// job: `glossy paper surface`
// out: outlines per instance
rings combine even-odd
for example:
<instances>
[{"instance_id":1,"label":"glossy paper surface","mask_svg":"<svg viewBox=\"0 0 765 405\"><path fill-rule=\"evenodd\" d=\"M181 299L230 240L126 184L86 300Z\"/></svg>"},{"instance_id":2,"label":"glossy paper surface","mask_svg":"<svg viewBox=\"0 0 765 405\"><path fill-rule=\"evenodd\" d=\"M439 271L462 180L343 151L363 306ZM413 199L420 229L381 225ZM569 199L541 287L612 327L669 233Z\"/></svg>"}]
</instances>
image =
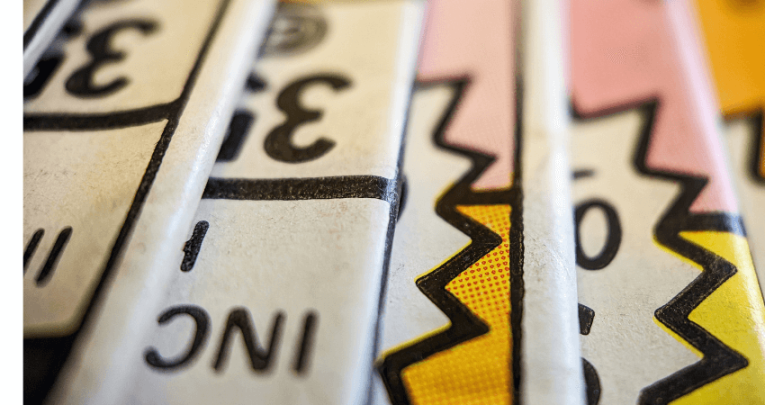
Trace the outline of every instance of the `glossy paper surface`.
<instances>
[{"instance_id":1,"label":"glossy paper surface","mask_svg":"<svg viewBox=\"0 0 765 405\"><path fill-rule=\"evenodd\" d=\"M94 387L112 388L101 380L103 368L114 367L121 362L111 362L111 354L135 343L132 316L143 311L142 305L161 298L157 292L167 278L158 271L179 255L172 246L182 243L234 107L234 98L240 91L248 67L271 14L274 3L266 1L223 0L194 5L184 1L91 2L76 19L78 29L62 32L54 58L34 85L25 89L24 120L24 291L25 383L34 397L44 395L58 374L82 383L92 400L103 400ZM72 368L61 374L62 365Z\"/></svg>"},{"instance_id":2,"label":"glossy paper surface","mask_svg":"<svg viewBox=\"0 0 765 405\"><path fill-rule=\"evenodd\" d=\"M573 239L565 236L571 224L567 217L564 186L553 192L563 194L560 207L552 202L559 196L546 193L558 177L567 182L567 166L553 167L563 161L547 144L554 136L544 121L552 114L545 112L525 115L538 131L529 133L529 149L517 150L527 140L516 131L516 109L514 39L519 10L506 1L467 2L442 0L430 4L418 75L419 84L413 100L404 156L405 199L395 233L384 312L381 354L377 364L380 377L375 386L375 404L511 403L517 395L525 395L533 403L578 403L580 362L575 341L575 284L568 284L569 291L554 290L561 284L541 281L565 277L566 267L535 260L550 252L543 252L542 245L570 254L573 265ZM526 274L538 279L526 297L534 301L547 294L554 297L527 314L532 318L547 310L556 315L548 319L523 319L521 309ZM523 201L518 156L536 164L524 167L536 181L530 188L533 202ZM529 221L538 226L527 241L524 210L527 202L553 211ZM554 62L538 54L554 50L555 43L543 42L530 54L527 70ZM555 37L555 25L531 24L529 37ZM547 75L528 75L523 82L533 91L544 92ZM526 352L520 335L543 344ZM537 380L521 388L517 381L528 376ZM529 19L538 22L541 15L529 10ZM556 344L568 334L574 344ZM550 93L564 96L562 84ZM535 263L533 269L522 265L525 258ZM569 298L571 311L565 310L565 297ZM554 11L558 4L540 5ZM557 385L556 390L545 390L547 384ZM574 282L572 265L567 279ZM557 321L569 315L569 323ZM553 225L559 218L562 228Z\"/></svg>"},{"instance_id":3,"label":"glossy paper surface","mask_svg":"<svg viewBox=\"0 0 765 405\"><path fill-rule=\"evenodd\" d=\"M761 288L765 279L765 201L765 128L763 124L763 114L765 107L765 53L761 52L761 45L765 35L765 5L758 3L745 3L708 0L696 2L696 14L700 19L700 26L703 30L703 43L707 52L722 114L726 122L726 138L732 174L736 182L745 226Z\"/></svg>"},{"instance_id":4,"label":"glossy paper surface","mask_svg":"<svg viewBox=\"0 0 765 405\"><path fill-rule=\"evenodd\" d=\"M572 1L572 106L578 117L572 138L579 288L582 355L590 363L586 375L591 403L689 404L716 403L764 403L765 311L725 160L712 92L688 1L646 2L628 0L603 3Z\"/></svg>"},{"instance_id":5,"label":"glossy paper surface","mask_svg":"<svg viewBox=\"0 0 765 405\"><path fill-rule=\"evenodd\" d=\"M161 270L170 274L171 282L158 294L161 299L141 314L139 344L126 353L124 380L119 381L129 395L116 399L119 403L167 404L248 403L300 404L362 404L369 392L381 289L398 199L400 149L413 80L424 5L417 0L281 4L240 100L185 243L174 245L179 255Z\"/></svg>"}]
</instances>

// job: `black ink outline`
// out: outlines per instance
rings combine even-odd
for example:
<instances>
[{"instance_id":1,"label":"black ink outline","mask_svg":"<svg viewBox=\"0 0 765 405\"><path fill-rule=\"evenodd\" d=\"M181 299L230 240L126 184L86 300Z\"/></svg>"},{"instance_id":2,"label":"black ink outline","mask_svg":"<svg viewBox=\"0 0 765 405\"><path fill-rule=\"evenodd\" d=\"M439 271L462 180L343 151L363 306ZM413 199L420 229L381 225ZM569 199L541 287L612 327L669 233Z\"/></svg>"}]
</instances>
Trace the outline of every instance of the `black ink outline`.
<instances>
[{"instance_id":1,"label":"black ink outline","mask_svg":"<svg viewBox=\"0 0 765 405\"><path fill-rule=\"evenodd\" d=\"M227 360L232 348L231 343L233 336L233 329L237 328L241 333L245 347L249 358L252 371L262 373L267 373L271 370L272 360L276 357L281 336L282 324L286 316L281 311L277 311L275 319L272 321L271 334L268 346L268 350L263 349L260 344L257 337L257 333L249 311L246 307L238 307L231 310L228 317L225 328L220 340L219 349L212 365L213 369L216 373L221 373L225 371Z\"/></svg>"},{"instance_id":2,"label":"black ink outline","mask_svg":"<svg viewBox=\"0 0 765 405\"><path fill-rule=\"evenodd\" d=\"M255 113L242 108L236 109L230 122L221 147L217 156L216 162L230 162L237 159L248 136L251 128L255 120ZM255 72L251 72L248 77L245 86L245 93L256 93L264 91L268 87L266 82Z\"/></svg>"},{"instance_id":3,"label":"black ink outline","mask_svg":"<svg viewBox=\"0 0 765 405\"><path fill-rule=\"evenodd\" d=\"M336 144L333 140L320 136L309 145L304 147L296 146L293 142L296 130L302 126L320 120L324 114L323 110L305 108L301 102L301 96L307 89L313 85L323 84L328 86L335 92L350 88L352 84L351 80L337 72L311 75L296 79L285 86L278 94L276 100L277 107L285 116L284 122L275 127L265 136L264 149L268 156L277 161L295 164L303 163L321 158L333 149Z\"/></svg>"},{"instance_id":4,"label":"black ink outline","mask_svg":"<svg viewBox=\"0 0 765 405\"><path fill-rule=\"evenodd\" d=\"M42 287L49 281L65 247L71 237L72 231L72 227L65 227L59 234L41 270L38 274L35 280L38 287Z\"/></svg>"},{"instance_id":5,"label":"black ink outline","mask_svg":"<svg viewBox=\"0 0 765 405\"><path fill-rule=\"evenodd\" d=\"M89 38L86 44L89 58L84 65L74 71L65 82L64 86L68 93L78 98L97 98L107 96L119 91L129 83L129 79L124 76L117 77L107 84L99 85L94 85L94 77L97 71L105 65L122 61L126 55L124 51L112 49L110 45L116 35L120 32L131 28L145 36L155 33L158 28L157 22L146 18L136 18L132 19L120 20L100 29Z\"/></svg>"},{"instance_id":6,"label":"black ink outline","mask_svg":"<svg viewBox=\"0 0 765 405\"><path fill-rule=\"evenodd\" d=\"M148 347L144 353L144 359L147 364L157 370L162 371L172 371L189 366L200 353L206 344L209 336L210 316L202 307L194 305L180 305L169 308L161 314L157 321L160 326L169 322L178 315L184 314L189 316L195 321L195 329L193 337L188 349L185 353L170 360L165 360L154 347Z\"/></svg>"},{"instance_id":7,"label":"black ink outline","mask_svg":"<svg viewBox=\"0 0 765 405\"><path fill-rule=\"evenodd\" d=\"M24 272L25 274L29 263L29 261L33 256L38 246L40 241L44 235L44 229L40 228L33 235L29 242L28 242L24 252L23 259L23 264Z\"/></svg>"},{"instance_id":8,"label":"black ink outline","mask_svg":"<svg viewBox=\"0 0 765 405\"><path fill-rule=\"evenodd\" d=\"M396 182L393 196L393 200L390 205L389 218L385 244L384 259L377 308L377 316L375 321L373 347L371 353L370 364L374 365L379 353L379 349L381 338L381 328L383 320L385 301L387 294L387 284L394 237L401 206L401 198L403 191L405 178L403 174L403 166L406 147L407 133L411 111L412 100L418 83L414 81L409 90L408 102L403 124L401 128L401 141L399 145L399 150L396 168ZM374 368L371 368L369 375L367 391L366 405L372 405L374 392L373 388L375 375Z\"/></svg>"},{"instance_id":9,"label":"black ink outline","mask_svg":"<svg viewBox=\"0 0 765 405\"><path fill-rule=\"evenodd\" d=\"M29 75L25 80L23 87L23 97L25 101L38 97L42 91L47 85L49 81L63 62L65 57L59 53L54 54L45 55L40 58L34 68L30 71L30 75L34 73L34 77L29 81Z\"/></svg>"},{"instance_id":10,"label":"black ink outline","mask_svg":"<svg viewBox=\"0 0 765 405\"><path fill-rule=\"evenodd\" d=\"M399 202L399 206L397 215L396 220L396 224L400 220L401 216L406 205L408 192L408 186L407 179L404 173L401 173L401 188Z\"/></svg>"},{"instance_id":11,"label":"black ink outline","mask_svg":"<svg viewBox=\"0 0 765 405\"><path fill-rule=\"evenodd\" d=\"M584 379L585 385L585 390L587 405L597 405L599 402L601 391L601 387L599 377L596 369L589 361L582 357ZM590 308L580 303L578 305L578 318L580 331L580 335L589 335L595 316L595 312Z\"/></svg>"},{"instance_id":12,"label":"black ink outline","mask_svg":"<svg viewBox=\"0 0 765 405\"><path fill-rule=\"evenodd\" d=\"M674 183L680 186L680 192L659 219L654 228L654 236L659 243L677 254L702 266L703 270L692 282L666 304L655 311L656 319L704 355L702 359L642 389L637 402L642 405L653 405L666 404L718 379L746 367L749 361L739 353L724 344L709 332L689 319L688 315L738 270L735 266L723 258L681 237L680 232L704 230L729 232L738 235L745 235L739 215L721 212L696 214L690 212L690 207L709 182L708 178L690 174L650 168L646 162L656 115L660 106L659 97L653 97L606 108L584 114L573 99L571 105L572 116L579 122L604 117L632 109L638 109L645 118L638 138L633 161L636 171L644 176Z\"/></svg>"},{"instance_id":13,"label":"black ink outline","mask_svg":"<svg viewBox=\"0 0 765 405\"><path fill-rule=\"evenodd\" d=\"M212 42L216 35L228 8L231 0L220 0L216 13L212 20L193 67L190 71L179 98L168 104L134 110L132 116L125 112L110 114L101 114L93 116L60 114L61 115L37 115L32 117L39 121L47 122L51 127L56 128L51 118L60 117L65 121L72 118L87 126L88 119L100 120L101 128L118 128L145 121L144 112L156 109L164 109L164 115L161 119L167 119L168 121L155 148L123 224L109 254L109 258L78 326L74 332L68 335L54 338L24 338L24 404L41 404L49 393L70 353L74 342L100 300L103 291L113 278L112 271L145 202L180 119ZM107 126L115 116L123 118L115 122L119 125L112 127ZM42 129L27 126L27 115L24 119L25 131ZM65 128L69 130L86 129L84 128ZM38 359L33 365L31 359Z\"/></svg>"},{"instance_id":14,"label":"black ink outline","mask_svg":"<svg viewBox=\"0 0 765 405\"><path fill-rule=\"evenodd\" d=\"M72 234L72 228L67 226L60 231L41 269L35 278L36 287L42 287L48 283L67 244ZM25 248L23 260L23 273L26 274L27 268L31 259L36 251L40 241L44 235L44 229L40 228L35 232Z\"/></svg>"},{"instance_id":15,"label":"black ink outline","mask_svg":"<svg viewBox=\"0 0 765 405\"><path fill-rule=\"evenodd\" d=\"M396 181L382 177L361 175L359 176L348 176L305 178L255 179L219 178L210 178L203 193L203 199L256 200L306 200L329 199L364 198L379 199L390 203L397 199Z\"/></svg>"},{"instance_id":16,"label":"black ink outline","mask_svg":"<svg viewBox=\"0 0 765 405\"><path fill-rule=\"evenodd\" d=\"M575 210L575 219L574 228L575 232L576 264L583 269L588 270L599 270L608 266L615 257L620 247L622 236L622 232L621 225L618 214L613 206L605 200L597 198L587 200L583 201L576 205ZM581 243L581 223L588 211L593 208L599 208L604 215L607 223L607 232L605 241L597 255L591 257L585 252Z\"/></svg>"},{"instance_id":17,"label":"black ink outline","mask_svg":"<svg viewBox=\"0 0 765 405\"><path fill-rule=\"evenodd\" d=\"M521 359L523 300L525 294L524 273L524 253L523 188L522 171L523 157L522 153L523 147L523 98L524 90L522 76L521 59L520 55L516 55L516 70L517 74L515 88L516 105L515 112L515 136L514 167L511 199L510 258L510 286L512 345L513 403L517 405L521 404L520 390L523 373ZM516 24L515 38L522 38L520 31L522 24ZM516 48L517 53L520 48Z\"/></svg>"},{"instance_id":18,"label":"black ink outline","mask_svg":"<svg viewBox=\"0 0 765 405\"><path fill-rule=\"evenodd\" d=\"M241 148L246 139L255 118L253 113L244 109L237 109L234 113L216 159L216 162L230 162L236 160L240 154Z\"/></svg>"},{"instance_id":19,"label":"black ink outline","mask_svg":"<svg viewBox=\"0 0 765 405\"><path fill-rule=\"evenodd\" d=\"M582 357L583 368L583 372L585 383L585 388L587 405L596 405L599 403L601 392L601 387L599 377L595 368L590 362L583 358Z\"/></svg>"},{"instance_id":20,"label":"black ink outline","mask_svg":"<svg viewBox=\"0 0 765 405\"><path fill-rule=\"evenodd\" d=\"M578 316L580 331L580 335L589 335L595 316L595 311L585 305L578 303Z\"/></svg>"},{"instance_id":21,"label":"black ink outline","mask_svg":"<svg viewBox=\"0 0 765 405\"><path fill-rule=\"evenodd\" d=\"M267 89L267 84L257 73L251 72L247 79L245 87L247 92L254 93L263 91Z\"/></svg>"},{"instance_id":22,"label":"black ink outline","mask_svg":"<svg viewBox=\"0 0 765 405\"><path fill-rule=\"evenodd\" d=\"M418 81L418 88L427 88L437 86L450 86L454 94L433 135L434 143L441 149L469 158L472 162L472 167L467 173L443 194L436 204L436 213L447 222L470 237L471 243L443 264L416 280L416 285L450 320L450 326L443 331L414 342L389 354L376 362L376 367L385 385L392 403L397 405L410 403L406 388L401 375L402 371L410 365L488 332L488 326L445 288L448 283L502 243L502 237L471 218L460 213L456 207L474 205L511 205L510 255L511 315L513 338L513 356L514 400L517 396L520 373L520 360L518 354L520 339L520 308L518 292L522 293L522 286L517 279L522 277L522 225L520 174L520 119L521 113L520 104L522 99L519 82L517 96L515 169L512 189L477 192L471 188L472 183L495 161L494 157L475 151L451 145L444 141L444 133L456 111L470 80L466 76L452 79Z\"/></svg>"},{"instance_id":23,"label":"black ink outline","mask_svg":"<svg viewBox=\"0 0 765 405\"><path fill-rule=\"evenodd\" d=\"M594 176L595 172L594 170L590 169L578 169L573 171L572 175L572 179L574 180L578 180L580 179Z\"/></svg>"},{"instance_id":24,"label":"black ink outline","mask_svg":"<svg viewBox=\"0 0 765 405\"><path fill-rule=\"evenodd\" d=\"M179 269L184 272L188 272L192 270L194 266L206 234L209 228L209 222L203 220L198 222L197 223L193 230L191 238L183 246L184 256Z\"/></svg>"},{"instance_id":25,"label":"black ink outline","mask_svg":"<svg viewBox=\"0 0 765 405\"><path fill-rule=\"evenodd\" d=\"M310 364L309 360L313 350L316 332L318 325L318 312L314 310L309 310L304 317L303 328L297 354L294 360L292 369L295 374L299 376L306 376Z\"/></svg>"},{"instance_id":26,"label":"black ink outline","mask_svg":"<svg viewBox=\"0 0 765 405\"><path fill-rule=\"evenodd\" d=\"M48 45L48 49L42 54L28 74L24 78L24 87L23 94L24 102L37 98L40 94L47 86L50 79L55 75L59 68L64 62L66 58L63 52L57 44L59 41L69 41L79 36L83 30L82 23L76 9L75 15L65 22L58 36L53 39L52 43Z\"/></svg>"},{"instance_id":27,"label":"black ink outline","mask_svg":"<svg viewBox=\"0 0 765 405\"><path fill-rule=\"evenodd\" d=\"M24 132L41 131L82 131L107 130L138 126L170 119L181 109L185 102L182 98L169 103L110 113L83 114L57 113L33 114L24 114Z\"/></svg>"}]
</instances>

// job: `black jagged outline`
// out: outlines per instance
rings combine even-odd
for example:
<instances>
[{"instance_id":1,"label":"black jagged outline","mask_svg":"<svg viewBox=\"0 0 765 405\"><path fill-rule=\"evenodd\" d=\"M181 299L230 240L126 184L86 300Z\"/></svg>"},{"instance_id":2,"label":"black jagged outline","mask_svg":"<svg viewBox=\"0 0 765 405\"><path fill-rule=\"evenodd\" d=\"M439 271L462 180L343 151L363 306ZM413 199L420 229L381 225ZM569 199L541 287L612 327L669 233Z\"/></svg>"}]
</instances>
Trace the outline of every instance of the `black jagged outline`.
<instances>
[{"instance_id":1,"label":"black jagged outline","mask_svg":"<svg viewBox=\"0 0 765 405\"><path fill-rule=\"evenodd\" d=\"M654 236L659 243L679 255L699 265L704 269L693 281L667 303L655 311L656 319L704 355L701 360L649 385L641 390L638 400L639 405L653 405L666 404L716 380L748 366L749 362L744 356L723 343L709 332L689 319L689 314L737 272L737 268L727 260L681 237L680 232L703 230L725 232L746 236L740 215L721 212L695 214L690 212L690 207L709 182L709 178L690 174L649 168L646 162L654 122L661 103L658 96L611 107L586 114L579 110L574 100L571 104L572 114L577 121L582 121L599 118L636 108L644 118L633 160L634 168L644 176L672 182L679 185L681 189L676 198L661 216L654 227Z\"/></svg>"},{"instance_id":2,"label":"black jagged outline","mask_svg":"<svg viewBox=\"0 0 765 405\"><path fill-rule=\"evenodd\" d=\"M446 143L444 139L444 133L456 111L470 81L469 77L450 78L424 81L418 81L417 87L421 89L443 85L450 86L455 92L433 135L434 143L441 149L471 159L472 167L437 200L435 209L438 216L471 238L471 243L438 267L416 280L417 288L449 318L450 324L446 329L397 350L378 361L376 367L385 385L392 403L398 405L411 403L402 376L402 371L408 366L489 332L489 327L466 306L444 288L448 283L502 243L502 237L468 216L462 214L455 208L459 205L511 205L510 255L509 260L510 267L512 348L512 366L514 383L513 398L517 398L520 374L520 331L522 288L522 224L520 176L520 128L516 128L516 146L512 187L506 190L486 191L476 191L471 188L472 183L495 161L496 157ZM516 111L516 127L520 120L521 110ZM519 90L517 100L521 99Z\"/></svg>"}]
</instances>

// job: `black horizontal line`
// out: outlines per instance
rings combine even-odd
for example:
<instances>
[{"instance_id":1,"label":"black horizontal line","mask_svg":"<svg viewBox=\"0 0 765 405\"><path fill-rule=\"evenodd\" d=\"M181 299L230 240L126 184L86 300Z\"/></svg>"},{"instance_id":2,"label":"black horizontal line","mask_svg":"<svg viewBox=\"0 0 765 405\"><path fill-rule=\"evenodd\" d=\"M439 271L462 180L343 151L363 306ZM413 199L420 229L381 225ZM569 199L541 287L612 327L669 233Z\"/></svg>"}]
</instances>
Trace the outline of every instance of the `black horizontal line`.
<instances>
[{"instance_id":1,"label":"black horizontal line","mask_svg":"<svg viewBox=\"0 0 765 405\"><path fill-rule=\"evenodd\" d=\"M209 178L202 198L209 199L252 200L302 200L364 198L378 199L389 202L393 200L396 190L396 182L392 179L376 176L341 176L337 177L305 178L271 179L235 179Z\"/></svg>"},{"instance_id":2,"label":"black horizontal line","mask_svg":"<svg viewBox=\"0 0 765 405\"><path fill-rule=\"evenodd\" d=\"M85 131L122 128L142 125L168 119L177 111L179 105L177 100L169 103L120 112L96 114L73 114L69 113L51 114L24 114L24 131L39 131L54 130Z\"/></svg>"},{"instance_id":3,"label":"black horizontal line","mask_svg":"<svg viewBox=\"0 0 765 405\"><path fill-rule=\"evenodd\" d=\"M579 170L574 170L572 176L573 180L577 180L579 179L586 178L594 176L595 172L594 170L590 169L577 169Z\"/></svg>"},{"instance_id":4,"label":"black horizontal line","mask_svg":"<svg viewBox=\"0 0 765 405\"><path fill-rule=\"evenodd\" d=\"M711 231L726 232L745 237L746 233L741 216L722 212L695 214L684 221L680 226L679 232L690 231Z\"/></svg>"}]
</instances>

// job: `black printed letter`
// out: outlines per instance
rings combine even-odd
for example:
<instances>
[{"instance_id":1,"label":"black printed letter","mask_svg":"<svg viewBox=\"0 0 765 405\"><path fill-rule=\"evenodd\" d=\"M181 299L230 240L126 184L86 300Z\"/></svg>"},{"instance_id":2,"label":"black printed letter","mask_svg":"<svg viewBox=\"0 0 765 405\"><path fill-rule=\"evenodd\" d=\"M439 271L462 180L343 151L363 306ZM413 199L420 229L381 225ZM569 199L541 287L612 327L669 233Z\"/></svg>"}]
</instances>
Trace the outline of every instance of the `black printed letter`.
<instances>
[{"instance_id":1,"label":"black printed letter","mask_svg":"<svg viewBox=\"0 0 765 405\"><path fill-rule=\"evenodd\" d=\"M599 199L593 199L582 203L576 207L575 214L576 263L585 270L599 270L604 268L613 260L617 253L620 246L622 233L620 222L617 214L614 208L608 203ZM605 244L597 256L593 257L588 257L581 246L580 229L581 222L587 212L593 208L600 208L606 216L608 227L608 232Z\"/></svg>"},{"instance_id":2,"label":"black printed letter","mask_svg":"<svg viewBox=\"0 0 765 405\"><path fill-rule=\"evenodd\" d=\"M121 89L128 83L128 78L120 77L105 85L94 85L94 76L96 72L102 65L124 59L125 55L122 51L115 51L110 48L110 41L118 32L130 28L136 29L145 35L153 32L156 28L156 23L147 20L138 19L117 22L96 33L87 43L87 49L92 57L91 62L74 72L67 81L65 86L68 92L81 97L99 97L113 93Z\"/></svg>"},{"instance_id":3,"label":"black printed letter","mask_svg":"<svg viewBox=\"0 0 765 405\"><path fill-rule=\"evenodd\" d=\"M190 305L183 305L170 308L159 317L158 324L162 325L168 322L177 315L184 314L191 316L194 320L196 325L195 333L190 347L185 354L175 359L167 360L163 359L155 348L151 347L145 351L145 359L148 364L156 368L166 370L176 369L184 366L191 362L201 350L206 342L208 335L208 327L210 323L209 316L202 307Z\"/></svg>"},{"instance_id":4,"label":"black printed letter","mask_svg":"<svg viewBox=\"0 0 765 405\"><path fill-rule=\"evenodd\" d=\"M320 157L326 153L336 144L332 141L321 137L308 147L302 148L296 147L292 142L292 137L296 128L303 124L318 120L323 116L321 111L304 109L299 103L299 97L303 89L315 83L325 83L331 86L336 91L350 86L350 81L338 75L318 75L299 80L289 85L280 92L277 99L277 107L287 115L287 120L281 125L275 128L267 135L264 146L267 153L270 157L276 160L289 163L299 163L309 161Z\"/></svg>"},{"instance_id":5,"label":"black printed letter","mask_svg":"<svg viewBox=\"0 0 765 405\"><path fill-rule=\"evenodd\" d=\"M257 336L249 311L245 308L240 307L232 310L229 315L224 333L222 336L219 350L213 367L216 372L222 372L230 350L230 342L233 337L234 328L238 328L242 333L253 371L268 371L280 336L281 326L284 316L281 312L277 314L272 326L271 335L269 346L267 351L262 349L258 343Z\"/></svg>"}]
</instances>

